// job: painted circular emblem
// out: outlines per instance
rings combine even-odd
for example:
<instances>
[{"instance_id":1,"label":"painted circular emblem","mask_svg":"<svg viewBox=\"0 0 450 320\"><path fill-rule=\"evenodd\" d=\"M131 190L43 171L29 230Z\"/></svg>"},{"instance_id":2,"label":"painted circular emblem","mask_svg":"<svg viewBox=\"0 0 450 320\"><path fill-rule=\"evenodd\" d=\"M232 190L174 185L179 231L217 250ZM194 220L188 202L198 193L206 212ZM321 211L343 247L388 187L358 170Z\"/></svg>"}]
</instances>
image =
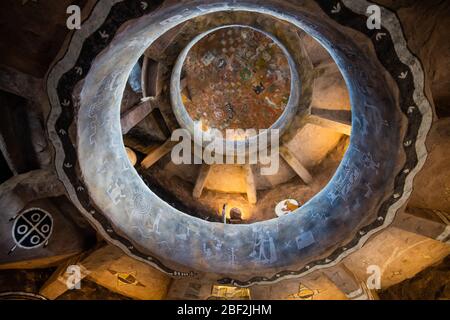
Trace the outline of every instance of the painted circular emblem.
<instances>
[{"instance_id":1,"label":"painted circular emblem","mask_svg":"<svg viewBox=\"0 0 450 320\"><path fill-rule=\"evenodd\" d=\"M18 247L26 249L31 249L39 247L43 245L47 245L53 229L53 220L51 215L43 209L37 208L31 208L24 211L15 218L14 224L12 230L12 235L15 243Z\"/></svg>"}]
</instances>

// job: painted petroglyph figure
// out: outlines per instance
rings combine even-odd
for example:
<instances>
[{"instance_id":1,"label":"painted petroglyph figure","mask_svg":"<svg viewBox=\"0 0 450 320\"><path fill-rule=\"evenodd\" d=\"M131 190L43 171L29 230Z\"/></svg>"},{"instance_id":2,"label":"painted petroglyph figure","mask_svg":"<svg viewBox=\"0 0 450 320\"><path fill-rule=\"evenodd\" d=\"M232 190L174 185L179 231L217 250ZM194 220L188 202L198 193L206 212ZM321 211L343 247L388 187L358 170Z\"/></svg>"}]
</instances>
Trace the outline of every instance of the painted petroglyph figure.
<instances>
[{"instance_id":1,"label":"painted petroglyph figure","mask_svg":"<svg viewBox=\"0 0 450 320\"><path fill-rule=\"evenodd\" d=\"M132 201L133 210L133 214L144 215L144 214L148 214L151 208L149 204L145 199L145 195L142 193L137 193L133 194Z\"/></svg>"},{"instance_id":2,"label":"painted petroglyph figure","mask_svg":"<svg viewBox=\"0 0 450 320\"><path fill-rule=\"evenodd\" d=\"M124 193L124 184L120 183L119 180L116 180L114 184L112 185L107 189L107 193L112 201L113 201L114 205L116 205L125 198L126 198L126 195Z\"/></svg>"},{"instance_id":3,"label":"painted petroglyph figure","mask_svg":"<svg viewBox=\"0 0 450 320\"><path fill-rule=\"evenodd\" d=\"M367 120L363 117L360 118L356 117L355 118L355 123L357 124L361 131L362 136L367 136L368 132L368 124Z\"/></svg>"},{"instance_id":4,"label":"painted petroglyph figure","mask_svg":"<svg viewBox=\"0 0 450 320\"><path fill-rule=\"evenodd\" d=\"M179 231L180 232L175 235L176 239L181 240L179 241L184 241L188 240L188 239L190 235L190 228L188 227L178 226Z\"/></svg>"},{"instance_id":5,"label":"painted petroglyph figure","mask_svg":"<svg viewBox=\"0 0 450 320\"><path fill-rule=\"evenodd\" d=\"M367 168L372 170L377 174L380 166L379 162L377 162L374 160L371 152L365 152L365 153L359 150L358 148L354 147L353 149L361 155L362 165Z\"/></svg>"},{"instance_id":6,"label":"painted petroglyph figure","mask_svg":"<svg viewBox=\"0 0 450 320\"><path fill-rule=\"evenodd\" d=\"M354 184L358 184L361 177L361 172L360 168L356 165L352 163L350 164L347 162L342 165L343 170L343 174L338 176L338 178L335 183L336 184L336 188L328 193L328 198L330 199L331 203L335 202L337 198L341 198L342 200L346 200L348 195Z\"/></svg>"},{"instance_id":7,"label":"painted petroglyph figure","mask_svg":"<svg viewBox=\"0 0 450 320\"><path fill-rule=\"evenodd\" d=\"M236 251L237 251L236 249L232 247L230 250L230 265L233 267L237 266L236 265Z\"/></svg>"},{"instance_id":8,"label":"painted petroglyph figure","mask_svg":"<svg viewBox=\"0 0 450 320\"><path fill-rule=\"evenodd\" d=\"M203 243L202 246L202 250L203 254L206 259L207 259L213 256L212 250L207 243Z\"/></svg>"},{"instance_id":9,"label":"painted petroglyph figure","mask_svg":"<svg viewBox=\"0 0 450 320\"><path fill-rule=\"evenodd\" d=\"M365 185L367 188L367 192L364 194L365 198L369 198L372 195L373 191L371 186L370 183L366 183Z\"/></svg>"},{"instance_id":10,"label":"painted petroglyph figure","mask_svg":"<svg viewBox=\"0 0 450 320\"><path fill-rule=\"evenodd\" d=\"M265 264L269 263L273 263L277 261L277 254L275 246L274 240L269 230L265 229L255 229L254 227L253 232L255 238L253 247L253 251L251 252L250 257L261 263Z\"/></svg>"},{"instance_id":11,"label":"painted petroglyph figure","mask_svg":"<svg viewBox=\"0 0 450 320\"><path fill-rule=\"evenodd\" d=\"M145 238L150 238L156 235L160 235L160 230L159 230L162 214L159 212L154 220L153 220L152 216L148 214L148 212L144 213L134 217L136 217L136 224L133 228L137 228L141 236Z\"/></svg>"},{"instance_id":12,"label":"painted petroglyph figure","mask_svg":"<svg viewBox=\"0 0 450 320\"><path fill-rule=\"evenodd\" d=\"M295 239L298 251L309 246L316 242L315 241L313 234L309 231L301 233L299 236L298 235Z\"/></svg>"},{"instance_id":13,"label":"painted petroglyph figure","mask_svg":"<svg viewBox=\"0 0 450 320\"><path fill-rule=\"evenodd\" d=\"M382 129L382 125L385 125L386 121L382 116L380 110L375 106L368 103L367 104L366 102L365 107L369 112L370 117L370 121L375 128L375 132L378 134L381 130Z\"/></svg>"}]
</instances>

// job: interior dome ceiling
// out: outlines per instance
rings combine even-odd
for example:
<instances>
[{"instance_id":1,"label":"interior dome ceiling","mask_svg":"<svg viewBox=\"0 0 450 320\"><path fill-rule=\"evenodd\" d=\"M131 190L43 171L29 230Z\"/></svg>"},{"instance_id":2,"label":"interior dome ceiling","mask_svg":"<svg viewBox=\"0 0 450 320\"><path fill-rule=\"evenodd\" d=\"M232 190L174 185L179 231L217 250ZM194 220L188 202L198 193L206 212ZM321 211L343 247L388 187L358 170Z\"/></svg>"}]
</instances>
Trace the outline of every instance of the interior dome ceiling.
<instances>
[{"instance_id":1,"label":"interior dome ceiling","mask_svg":"<svg viewBox=\"0 0 450 320\"><path fill-rule=\"evenodd\" d=\"M173 111L180 125L188 130L193 138L197 135L195 131L195 123L200 124L205 136L209 133L215 135L222 133L227 128L231 129L236 128L245 129L250 128L256 131L260 129L279 130L282 134L291 123L296 114L303 112L303 108L299 107L299 98L301 87L295 62L283 44L273 36L268 33L250 26L244 27L258 33L258 37L263 36L277 46L278 53L288 66L289 84L285 90L290 93L285 95L285 104L281 111L276 113L272 118L273 122L261 127L262 117L262 108L258 97L265 89L262 81L266 80L262 74L267 74L271 71L267 66L259 68L260 75L257 70L256 61L253 62L253 68L247 76L258 77L260 81L252 85L253 96L249 100L245 91L232 93L235 97L234 103L248 103L247 108L253 107L253 112L258 108L256 119L250 120L245 114L250 115L252 110L242 110L240 117L234 117L240 121L229 124L223 127L213 128L219 131L215 134L208 130L207 121L211 122L213 117L207 117L204 122L200 122L190 114L188 100L187 105L182 101L181 88L181 77L189 56L203 40L230 27L226 25L213 28L195 37L181 52L172 70L170 93ZM222 152L234 153L235 145L237 150L241 148L248 149L251 143L257 144L257 140L262 136L256 132L248 131L242 133L237 131L229 136L216 137L216 143L223 143ZM197 99L205 96L212 100L212 105L204 106L203 109L212 108L218 98L213 94L207 95L197 95ZM224 107L229 113L234 111L231 102L226 102ZM194 143L206 146L209 141L198 141L194 138ZM233 79L229 78L222 83L234 84ZM236 123L249 122L244 126L236 127ZM230 148L227 144L227 140L234 141ZM265 95L264 103L267 99L273 104L268 96ZM197 68L196 72L201 73L201 69ZM211 85L216 85L221 82L211 83ZM261 149L259 141L257 149ZM245 68L239 73L246 72ZM263 60L261 55L259 63ZM262 50L260 45L257 50ZM236 24L233 28L239 28ZM226 123L223 117L222 122ZM259 117L259 122L255 120Z\"/></svg>"},{"instance_id":2,"label":"interior dome ceiling","mask_svg":"<svg viewBox=\"0 0 450 320\"><path fill-rule=\"evenodd\" d=\"M129 5L128 0L118 4L110 1L100 1L94 10L96 19L89 19L82 31L75 33L64 55L48 74L47 87L52 110L47 127L56 150L56 166L73 202L107 239L134 257L146 261L172 276L189 276L201 271L226 283L234 283L245 286L255 283L273 282L283 278L303 275L316 269L331 266L361 245L372 234L388 226L397 211L410 196L412 179L423 163L426 154L424 139L431 123L431 107L423 92L423 72L416 58L409 52L396 17L385 9L382 14L389 17L380 31L365 29L365 1L346 0L338 9L327 1L317 1L301 7L278 1L242 1L226 4L216 1L194 1L183 3L183 11L176 5L157 10ZM178 24L200 15L231 10L266 14L291 23L311 35L325 47L339 66L348 86L352 107L352 133L350 145L339 168L327 186L293 215L247 225L226 225L205 221L186 215L160 199L147 187L129 162L123 144L120 123L120 100L131 69L147 47L160 36ZM77 128L77 146L66 133L74 122ZM356 36L363 39L368 46L363 48L352 40ZM76 85L84 79L80 96L76 95ZM98 32L108 35L99 45ZM379 33L386 35L380 41Z\"/></svg>"},{"instance_id":3,"label":"interior dome ceiling","mask_svg":"<svg viewBox=\"0 0 450 320\"><path fill-rule=\"evenodd\" d=\"M280 117L287 105L290 94L290 69L286 54L286 49L282 50L278 44L268 36L261 32L244 26L235 26L231 25L211 30L192 46L183 64L182 73L185 77L187 84L185 89L186 93L182 93L183 104L193 121L200 121L208 128L219 129L224 136L227 129L267 129ZM234 54L236 45L242 56ZM266 92L264 83L269 83Z\"/></svg>"}]
</instances>

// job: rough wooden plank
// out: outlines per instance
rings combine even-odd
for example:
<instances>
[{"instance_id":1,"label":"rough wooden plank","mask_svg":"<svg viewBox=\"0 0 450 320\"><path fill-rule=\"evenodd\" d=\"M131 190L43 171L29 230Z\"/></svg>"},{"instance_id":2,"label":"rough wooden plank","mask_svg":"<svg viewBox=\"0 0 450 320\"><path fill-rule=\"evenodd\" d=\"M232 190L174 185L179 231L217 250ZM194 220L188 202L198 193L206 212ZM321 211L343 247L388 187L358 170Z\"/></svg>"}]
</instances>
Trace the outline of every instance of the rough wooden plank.
<instances>
[{"instance_id":1,"label":"rough wooden plank","mask_svg":"<svg viewBox=\"0 0 450 320\"><path fill-rule=\"evenodd\" d=\"M46 168L54 168L53 159L53 150L48 143L47 136L45 130L45 125L42 121L41 106L38 102L30 101L27 106L28 110L27 111L28 124L31 132L32 132L30 140L33 148L36 155L36 159L39 165L39 168L45 169Z\"/></svg>"},{"instance_id":2,"label":"rough wooden plank","mask_svg":"<svg viewBox=\"0 0 450 320\"><path fill-rule=\"evenodd\" d=\"M434 239L445 243L450 244L450 214L437 210L418 208L407 208L406 210L397 214L393 222L392 226L400 229Z\"/></svg>"},{"instance_id":3,"label":"rough wooden plank","mask_svg":"<svg viewBox=\"0 0 450 320\"><path fill-rule=\"evenodd\" d=\"M248 164L247 163L244 167L246 178L246 182L247 196L249 203L254 204L256 204L257 200L257 194L255 181L254 176L252 169L252 166Z\"/></svg>"},{"instance_id":4,"label":"rough wooden plank","mask_svg":"<svg viewBox=\"0 0 450 320\"><path fill-rule=\"evenodd\" d=\"M313 106L311 109L311 114L319 117L344 124L351 126L351 123L352 115L350 110L342 110L330 109L318 108Z\"/></svg>"},{"instance_id":5,"label":"rough wooden plank","mask_svg":"<svg viewBox=\"0 0 450 320\"><path fill-rule=\"evenodd\" d=\"M73 252L68 254L56 255L39 258L34 258L30 260L26 260L12 262L8 262L0 265L0 270L23 269L31 269L50 268L55 267L59 265L68 259L74 256Z\"/></svg>"},{"instance_id":6,"label":"rough wooden plank","mask_svg":"<svg viewBox=\"0 0 450 320\"><path fill-rule=\"evenodd\" d=\"M143 154L148 154L152 152L159 147L159 145L155 143L146 144L132 136L125 136L124 138L124 142L125 146Z\"/></svg>"},{"instance_id":7,"label":"rough wooden plank","mask_svg":"<svg viewBox=\"0 0 450 320\"><path fill-rule=\"evenodd\" d=\"M346 296L327 276L320 272L314 272L300 278L287 279L270 285L255 286L251 287L251 296L253 300L316 300L347 300Z\"/></svg>"},{"instance_id":8,"label":"rough wooden plank","mask_svg":"<svg viewBox=\"0 0 450 320\"><path fill-rule=\"evenodd\" d=\"M108 289L114 292L136 299L148 300L153 299L162 299L166 297L171 281L170 277L144 263L131 258L125 254L117 247L111 245L107 245L98 249L81 261L79 265L88 272L87 278Z\"/></svg>"},{"instance_id":9,"label":"rough wooden plank","mask_svg":"<svg viewBox=\"0 0 450 320\"><path fill-rule=\"evenodd\" d=\"M208 176L211 170L211 166L206 164L202 164L199 171L199 174L196 181L193 191L193 197L196 198L200 198L203 190L206 184Z\"/></svg>"},{"instance_id":10,"label":"rough wooden plank","mask_svg":"<svg viewBox=\"0 0 450 320\"><path fill-rule=\"evenodd\" d=\"M0 215L14 215L24 208L26 204L32 201L50 197L57 197L65 194L65 190L63 185L53 171L47 170L35 170L19 175L15 176L0 185Z\"/></svg>"},{"instance_id":11,"label":"rough wooden plank","mask_svg":"<svg viewBox=\"0 0 450 320\"><path fill-rule=\"evenodd\" d=\"M121 121L122 135L127 133L140 122L152 112L154 108L154 105L152 99L146 98L136 105L132 107L126 111L121 115Z\"/></svg>"},{"instance_id":12,"label":"rough wooden plank","mask_svg":"<svg viewBox=\"0 0 450 320\"><path fill-rule=\"evenodd\" d=\"M155 119L157 120L160 125L160 129L165 133L166 137L170 137L171 133L179 127L178 122L173 112L172 107L169 101L163 99L159 99L157 104L158 108L151 114L155 115Z\"/></svg>"},{"instance_id":13,"label":"rough wooden plank","mask_svg":"<svg viewBox=\"0 0 450 320\"><path fill-rule=\"evenodd\" d=\"M343 263L341 263L333 267L325 269L322 272L346 295L348 299L353 300L376 300L376 294L367 288L366 284L358 279L356 277Z\"/></svg>"},{"instance_id":14,"label":"rough wooden plank","mask_svg":"<svg viewBox=\"0 0 450 320\"><path fill-rule=\"evenodd\" d=\"M351 131L351 119L352 115L350 110L345 110L327 109L315 107L313 106L311 109L311 115L307 119L308 122L316 125L335 130L346 135L350 135Z\"/></svg>"},{"instance_id":15,"label":"rough wooden plank","mask_svg":"<svg viewBox=\"0 0 450 320\"><path fill-rule=\"evenodd\" d=\"M207 300L211 296L212 290L214 283L205 277L199 277L199 279L184 278L178 279L173 279L167 295L167 300Z\"/></svg>"},{"instance_id":16,"label":"rough wooden plank","mask_svg":"<svg viewBox=\"0 0 450 320\"><path fill-rule=\"evenodd\" d=\"M165 297L171 282L170 278L159 271L146 264L133 259L126 255L119 248L102 242L96 248L85 254L76 256L69 259L62 264L42 287L39 293L52 300L57 298L69 289L68 285L75 284L73 279L68 278L74 274L67 269L70 266L79 270L79 288L83 287L83 279L88 278L88 279L117 293L136 299L161 299Z\"/></svg>"},{"instance_id":17,"label":"rough wooden plank","mask_svg":"<svg viewBox=\"0 0 450 320\"><path fill-rule=\"evenodd\" d=\"M351 133L351 125L343 123L338 121L332 120L319 116L312 114L307 117L307 121L308 123L327 128L334 130L338 132L349 136Z\"/></svg>"},{"instance_id":18,"label":"rough wooden plank","mask_svg":"<svg viewBox=\"0 0 450 320\"><path fill-rule=\"evenodd\" d=\"M158 97L161 93L163 88L164 82L164 74L167 69L162 63L154 60L147 57L144 57L143 65L142 70L142 90L144 98L147 97Z\"/></svg>"},{"instance_id":19,"label":"rough wooden plank","mask_svg":"<svg viewBox=\"0 0 450 320\"><path fill-rule=\"evenodd\" d=\"M171 141L170 139L165 142L159 147L147 155L141 163L141 167L142 166L146 169L153 165L154 164L163 157L170 152L174 145L179 143L175 141Z\"/></svg>"},{"instance_id":20,"label":"rough wooden plank","mask_svg":"<svg viewBox=\"0 0 450 320\"><path fill-rule=\"evenodd\" d=\"M30 75L26 74L14 69L2 66L0 69L0 89L24 98L35 101L40 101L43 95L44 91L43 79L36 78Z\"/></svg>"},{"instance_id":21,"label":"rough wooden plank","mask_svg":"<svg viewBox=\"0 0 450 320\"><path fill-rule=\"evenodd\" d=\"M152 59L159 58L163 58L166 50L177 37L185 28L190 22L185 22L171 29L165 33L159 38L145 51L144 55Z\"/></svg>"},{"instance_id":22,"label":"rough wooden plank","mask_svg":"<svg viewBox=\"0 0 450 320\"><path fill-rule=\"evenodd\" d=\"M280 149L280 154L282 157L291 167L306 184L310 184L312 181L312 177L308 170L307 170L295 156L286 146L281 146Z\"/></svg>"},{"instance_id":23,"label":"rough wooden plank","mask_svg":"<svg viewBox=\"0 0 450 320\"><path fill-rule=\"evenodd\" d=\"M50 300L54 300L60 296L69 289L69 285L73 284L76 285L75 281L69 278L73 274L69 267L77 265L80 259L80 255L76 255L61 263L52 275L44 284L40 289L39 293L45 297ZM82 268L79 268L80 273L77 275L81 276L77 279L80 281L87 276L86 270L84 273Z\"/></svg>"},{"instance_id":24,"label":"rough wooden plank","mask_svg":"<svg viewBox=\"0 0 450 320\"><path fill-rule=\"evenodd\" d=\"M337 67L335 61L331 59L331 60L324 61L319 63L314 66L314 70L315 76L316 78L330 73L335 73Z\"/></svg>"}]
</instances>

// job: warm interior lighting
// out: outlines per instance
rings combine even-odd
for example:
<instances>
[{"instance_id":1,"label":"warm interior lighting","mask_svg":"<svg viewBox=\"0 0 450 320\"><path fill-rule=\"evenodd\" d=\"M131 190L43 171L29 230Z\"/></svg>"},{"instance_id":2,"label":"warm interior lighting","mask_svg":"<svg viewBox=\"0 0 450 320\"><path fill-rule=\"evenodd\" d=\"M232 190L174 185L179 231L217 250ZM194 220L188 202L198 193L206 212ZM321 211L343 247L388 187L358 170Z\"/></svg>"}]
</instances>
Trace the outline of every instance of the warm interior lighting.
<instances>
[{"instance_id":1,"label":"warm interior lighting","mask_svg":"<svg viewBox=\"0 0 450 320\"><path fill-rule=\"evenodd\" d=\"M226 220L235 219L240 211L240 217L243 222L250 219L251 218L251 214L249 210L244 209L242 205L237 201L232 200L226 203L225 202L226 207L225 210ZM223 204L221 204L218 209L219 215L222 217L223 208L224 204Z\"/></svg>"},{"instance_id":2,"label":"warm interior lighting","mask_svg":"<svg viewBox=\"0 0 450 320\"><path fill-rule=\"evenodd\" d=\"M125 147L128 158L133 166L135 166L137 162L137 156L135 152L130 148L129 147Z\"/></svg>"},{"instance_id":3,"label":"warm interior lighting","mask_svg":"<svg viewBox=\"0 0 450 320\"><path fill-rule=\"evenodd\" d=\"M250 290L247 288L241 288L230 286L213 285L211 296L209 299L213 299L215 298L222 299L245 300L249 300L251 299L250 294Z\"/></svg>"}]
</instances>

